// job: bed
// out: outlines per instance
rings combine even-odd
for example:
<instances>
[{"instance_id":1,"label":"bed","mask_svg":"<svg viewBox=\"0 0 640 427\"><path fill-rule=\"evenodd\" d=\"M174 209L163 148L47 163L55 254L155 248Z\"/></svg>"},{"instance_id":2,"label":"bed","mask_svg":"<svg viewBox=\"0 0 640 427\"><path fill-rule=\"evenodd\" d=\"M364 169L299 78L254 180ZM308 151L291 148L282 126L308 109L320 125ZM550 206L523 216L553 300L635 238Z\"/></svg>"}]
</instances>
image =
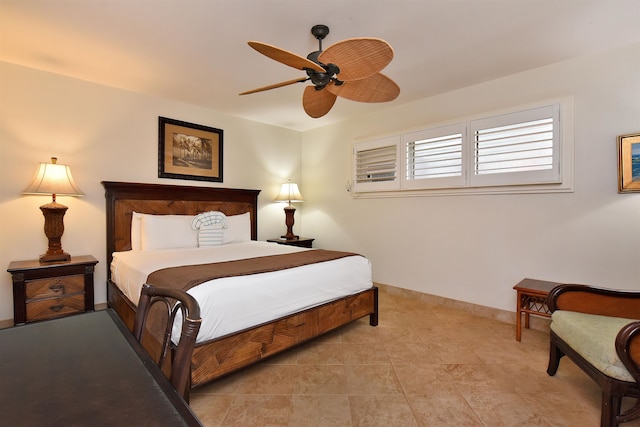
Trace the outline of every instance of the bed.
<instances>
[{"instance_id":1,"label":"bed","mask_svg":"<svg viewBox=\"0 0 640 427\"><path fill-rule=\"evenodd\" d=\"M370 325L376 326L378 322L378 288L371 285L366 289L355 292L348 290L342 295L332 295L325 301L289 314L258 322L221 335L203 339L199 336L192 358L191 375L191 386L196 387L273 355L358 319L368 316ZM107 265L112 266L115 252L117 263L118 254L133 255L132 246L136 244L136 235L132 236L132 223L137 214L166 215L195 215L211 211L219 211L229 217L239 218L248 216L248 226L251 243L234 243L237 252L245 245L253 247L264 245L289 253L305 249L260 242L255 242L257 238L257 202L259 190L236 189L116 182L102 182L105 189L107 225ZM107 292L108 303L132 330L136 306L130 291L123 291L118 287L116 275L108 268Z\"/></svg>"}]
</instances>

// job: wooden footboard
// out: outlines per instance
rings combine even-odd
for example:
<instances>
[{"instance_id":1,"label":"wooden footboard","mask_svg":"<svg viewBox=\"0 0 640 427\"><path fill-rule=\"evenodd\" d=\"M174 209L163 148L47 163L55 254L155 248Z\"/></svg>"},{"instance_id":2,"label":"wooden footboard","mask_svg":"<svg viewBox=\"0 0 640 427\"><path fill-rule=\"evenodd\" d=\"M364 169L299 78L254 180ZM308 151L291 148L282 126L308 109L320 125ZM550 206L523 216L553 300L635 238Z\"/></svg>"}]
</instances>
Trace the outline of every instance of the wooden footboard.
<instances>
[{"instance_id":1,"label":"wooden footboard","mask_svg":"<svg viewBox=\"0 0 640 427\"><path fill-rule=\"evenodd\" d=\"M363 317L370 316L370 324L375 327L378 322L378 288L374 287L359 293L343 298L220 338L197 344L192 357L191 380L191 387L198 386L269 357ZM109 305L114 308L131 330L135 314L135 306L109 281L108 292Z\"/></svg>"}]
</instances>

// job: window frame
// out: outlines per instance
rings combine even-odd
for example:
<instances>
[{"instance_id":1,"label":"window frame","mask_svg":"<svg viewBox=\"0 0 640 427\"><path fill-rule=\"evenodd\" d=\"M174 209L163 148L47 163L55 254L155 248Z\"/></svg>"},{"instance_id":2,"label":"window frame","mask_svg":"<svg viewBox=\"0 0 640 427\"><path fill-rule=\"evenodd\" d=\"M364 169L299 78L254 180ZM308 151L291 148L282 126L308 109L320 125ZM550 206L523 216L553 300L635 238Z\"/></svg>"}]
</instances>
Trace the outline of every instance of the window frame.
<instances>
[{"instance_id":1,"label":"window frame","mask_svg":"<svg viewBox=\"0 0 640 427\"><path fill-rule=\"evenodd\" d=\"M355 197L391 197L470 194L493 194L573 192L573 153L574 149L573 132L573 101L571 96L483 114L419 129L407 130L396 135L370 140L353 141L352 179L354 183L351 194ZM538 117L548 112L553 118L553 164L551 169L475 175L475 143L474 130L480 127L485 128L495 123L516 122L523 117L525 122L532 117ZM413 179L408 178L410 165L408 159L408 147L411 142L442 136L457 129L462 131L462 175L453 177L441 177ZM389 144L396 143L398 160L396 175L397 179L392 186L388 183L377 183L357 184L355 180L355 160L358 150L384 143Z\"/></svg>"}]
</instances>

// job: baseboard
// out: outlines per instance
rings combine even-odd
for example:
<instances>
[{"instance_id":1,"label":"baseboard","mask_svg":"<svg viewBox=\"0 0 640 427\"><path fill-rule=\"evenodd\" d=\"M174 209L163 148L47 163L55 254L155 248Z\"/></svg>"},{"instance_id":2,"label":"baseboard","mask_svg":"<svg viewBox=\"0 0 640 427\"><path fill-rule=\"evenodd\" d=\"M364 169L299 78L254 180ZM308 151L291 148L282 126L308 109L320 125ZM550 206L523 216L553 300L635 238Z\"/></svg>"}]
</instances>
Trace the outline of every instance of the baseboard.
<instances>
[{"instance_id":1,"label":"baseboard","mask_svg":"<svg viewBox=\"0 0 640 427\"><path fill-rule=\"evenodd\" d=\"M14 325L13 317L12 319L0 320L0 329L2 329L11 327L15 326Z\"/></svg>"},{"instance_id":2,"label":"baseboard","mask_svg":"<svg viewBox=\"0 0 640 427\"><path fill-rule=\"evenodd\" d=\"M379 283L373 283L386 293L412 299L417 299L433 305L440 305L465 311L469 313L480 317L492 319L511 324L516 325L516 314L515 309L513 312L461 301L429 294ZM530 328L536 330L548 332L551 319L532 315L530 318Z\"/></svg>"}]
</instances>

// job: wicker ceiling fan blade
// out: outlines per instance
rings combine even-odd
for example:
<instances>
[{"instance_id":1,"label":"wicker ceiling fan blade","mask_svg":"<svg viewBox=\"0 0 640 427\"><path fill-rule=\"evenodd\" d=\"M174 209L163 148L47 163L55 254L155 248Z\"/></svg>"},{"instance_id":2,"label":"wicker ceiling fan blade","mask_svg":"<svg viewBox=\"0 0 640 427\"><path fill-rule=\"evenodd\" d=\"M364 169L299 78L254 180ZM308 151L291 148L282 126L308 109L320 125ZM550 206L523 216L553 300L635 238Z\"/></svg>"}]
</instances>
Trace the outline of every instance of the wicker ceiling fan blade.
<instances>
[{"instance_id":1,"label":"wicker ceiling fan blade","mask_svg":"<svg viewBox=\"0 0 640 427\"><path fill-rule=\"evenodd\" d=\"M336 65L340 68L340 73L336 76L339 80L344 81L359 80L370 76L380 71L390 63L394 55L393 50L389 43L381 39L375 38L353 38L338 42L330 46L319 55L319 61L324 64L328 64L332 63Z\"/></svg>"},{"instance_id":2,"label":"wicker ceiling fan blade","mask_svg":"<svg viewBox=\"0 0 640 427\"><path fill-rule=\"evenodd\" d=\"M330 92L326 88L318 90L313 86L306 86L303 96L303 106L306 113L313 118L318 118L323 116L329 112L333 106L338 96ZM332 84L327 86L333 86Z\"/></svg>"},{"instance_id":3,"label":"wicker ceiling fan blade","mask_svg":"<svg viewBox=\"0 0 640 427\"><path fill-rule=\"evenodd\" d=\"M377 73L369 77L360 80L346 81L341 85L332 85L327 88L333 94L350 100L369 103L386 102L394 100L400 94L400 88L392 79L380 73Z\"/></svg>"},{"instance_id":4,"label":"wicker ceiling fan blade","mask_svg":"<svg viewBox=\"0 0 640 427\"><path fill-rule=\"evenodd\" d=\"M298 55L268 44L254 41L249 41L248 43L252 48L266 56L281 63L300 70L311 69L320 72L326 71L321 66L310 60Z\"/></svg>"},{"instance_id":5,"label":"wicker ceiling fan blade","mask_svg":"<svg viewBox=\"0 0 640 427\"><path fill-rule=\"evenodd\" d=\"M238 95L244 95L251 94L281 87L289 85L296 83L300 83L304 82L309 79L307 78L297 78L299 79L294 79L266 86L243 92Z\"/></svg>"}]
</instances>

